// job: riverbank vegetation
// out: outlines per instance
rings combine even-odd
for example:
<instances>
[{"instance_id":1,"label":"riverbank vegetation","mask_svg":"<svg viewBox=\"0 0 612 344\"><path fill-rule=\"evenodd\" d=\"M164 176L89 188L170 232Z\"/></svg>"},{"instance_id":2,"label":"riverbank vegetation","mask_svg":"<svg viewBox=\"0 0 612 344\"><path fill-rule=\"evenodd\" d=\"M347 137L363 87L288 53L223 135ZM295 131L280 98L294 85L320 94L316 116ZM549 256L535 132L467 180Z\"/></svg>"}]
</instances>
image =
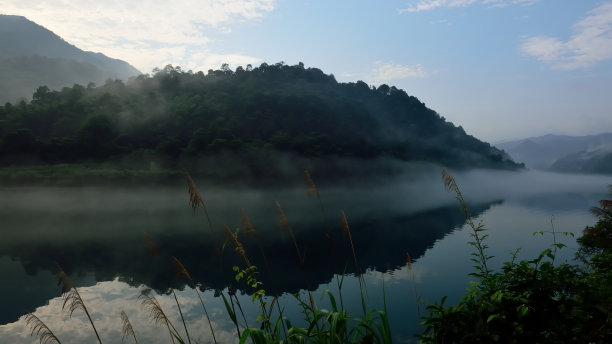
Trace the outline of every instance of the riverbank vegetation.
<instances>
[{"instance_id":1,"label":"riverbank vegetation","mask_svg":"<svg viewBox=\"0 0 612 344\"><path fill-rule=\"evenodd\" d=\"M612 338L612 232L612 200L602 200L598 207L592 207L591 212L599 218L596 224L585 228L582 236L577 239L580 247L577 253L578 263L555 262L557 251L564 248L563 244L557 243L557 236L572 233L556 233L551 222L551 231L533 233L536 235L551 235L552 246L532 259L516 261L518 249L499 271L492 271L487 264L492 257L487 255L486 229L472 219L458 187L451 175L446 173L444 177L447 188L455 193L466 213L472 233L473 259L475 271L471 274L475 279L465 296L456 305L444 306L445 297L438 303L428 306L429 315L424 318L425 331L421 336L422 343L608 343ZM608 189L612 197L612 184Z\"/></svg>"}]
</instances>

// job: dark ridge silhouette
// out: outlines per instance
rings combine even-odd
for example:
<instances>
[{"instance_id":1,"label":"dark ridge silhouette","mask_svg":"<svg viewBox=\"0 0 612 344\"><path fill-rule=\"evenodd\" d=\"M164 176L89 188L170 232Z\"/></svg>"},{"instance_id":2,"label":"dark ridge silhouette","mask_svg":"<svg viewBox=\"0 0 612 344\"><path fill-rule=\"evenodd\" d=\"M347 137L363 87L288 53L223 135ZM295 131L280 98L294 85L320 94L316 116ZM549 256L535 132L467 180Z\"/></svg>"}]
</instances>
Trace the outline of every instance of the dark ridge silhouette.
<instances>
[{"instance_id":1,"label":"dark ridge silhouette","mask_svg":"<svg viewBox=\"0 0 612 344\"><path fill-rule=\"evenodd\" d=\"M100 87L73 86L56 92L42 86L34 93L32 103L0 106L0 161L7 164L112 162L117 166L136 164L147 169L153 165L158 169L188 171L194 176L225 180L236 179L255 183L267 180L282 180L286 175L299 176L304 169L314 170L320 179L348 175L392 175L402 171L402 167L387 162L423 161L458 168L482 168L515 169L521 167L500 150L469 135L402 90L384 85L374 88L362 82L340 83L317 68L305 68L302 63L292 66L281 63L270 65L263 63L260 67L231 70L225 64L221 69L195 73L168 66L152 75L141 75L128 81L110 80Z\"/></svg>"},{"instance_id":2,"label":"dark ridge silhouette","mask_svg":"<svg viewBox=\"0 0 612 344\"><path fill-rule=\"evenodd\" d=\"M187 280L175 277L176 270L171 257L178 257L188 270L195 283L203 289L223 290L234 277L232 266L244 264L229 243L224 253L220 267L211 235L203 227L203 216L195 216L182 223L162 223L164 230L154 229L150 237L159 252L158 256L151 255L141 231L128 224L118 231L133 233L118 240L114 230L94 238L88 235L78 235L53 242L44 235L37 241L29 240L26 246L17 240L13 243L0 246L0 256L7 256L23 266L28 275L36 275L48 270L50 276L56 272L55 262L61 262L63 268L69 275L84 276L92 272L96 276L86 280L86 286L99 281L108 281L117 278L133 286L145 285L163 294L171 288L185 288ZM367 218L349 215L351 230L361 269L369 269L384 272L406 266L405 253L409 252L413 260L417 260L436 242L464 224L465 220L462 210L455 206L447 206L409 214ZM273 217L255 223L260 241L268 260L271 278L254 237L243 231L238 232L250 261L259 268L259 279L267 286L269 294L293 293L305 288L303 275L290 236L278 229L277 219ZM297 242L305 252L305 268L308 272L311 288L315 289L321 284L330 282L335 274L355 273L349 245L343 237L340 222L335 220L330 228L317 216L306 223L294 221ZM57 295L57 287L50 278L48 288L43 279L27 299L11 300L0 316L0 324L14 321L27 309L32 310ZM485 211L495 203L473 206L475 216ZM336 253L331 253L325 234L327 227ZM338 260L332 265L332 257Z\"/></svg>"}]
</instances>

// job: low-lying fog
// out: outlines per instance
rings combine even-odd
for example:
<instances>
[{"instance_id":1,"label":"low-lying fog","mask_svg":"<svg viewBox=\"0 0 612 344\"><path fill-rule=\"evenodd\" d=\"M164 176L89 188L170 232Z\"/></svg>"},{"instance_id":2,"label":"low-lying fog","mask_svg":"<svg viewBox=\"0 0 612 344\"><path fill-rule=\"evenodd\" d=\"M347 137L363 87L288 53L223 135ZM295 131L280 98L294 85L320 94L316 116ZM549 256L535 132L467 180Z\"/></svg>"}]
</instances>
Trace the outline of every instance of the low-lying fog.
<instances>
[{"instance_id":1,"label":"low-lying fog","mask_svg":"<svg viewBox=\"0 0 612 344\"><path fill-rule=\"evenodd\" d=\"M16 187L0 188L0 211L3 215L3 225L0 231L5 238L19 233L23 227L22 221L44 223L44 228L38 228L44 233L53 229L62 232L61 227L67 221L80 221L102 230L97 234L86 231L90 235L104 235L113 232L113 222L117 221L150 231L160 226L159 219L163 214L192 216L188 203L188 192L186 187ZM386 214L408 214L456 204L455 195L446 191L441 178L441 169L429 166L407 174L403 177L383 181L356 183L350 186L323 185L318 187L326 216L336 222L340 210L344 210L350 219L364 219L374 214L378 216ZM565 174L536 171L508 171L474 170L465 172L451 171L465 198L471 205L498 201L529 202L531 207L550 208L549 202L538 204L536 200L544 196L556 195L563 198L580 197L580 195L597 193L605 197L608 185L612 183L612 176ZM264 230L267 225L277 229L278 214L275 201L280 203L292 223L306 223L320 220L322 216L318 199L314 196L306 197L307 186L284 189L267 189L231 188L200 186L200 191L215 226L227 225L235 229L240 223L240 209L245 210L258 230ZM142 213L150 213L157 223L129 222L142 221ZM199 217L196 221L203 224L204 217ZM80 233L70 233L77 238ZM204 181L195 180L202 186ZM196 214L202 216L201 209ZM104 217L112 213L114 217ZM115 214L122 214L120 219Z\"/></svg>"}]
</instances>

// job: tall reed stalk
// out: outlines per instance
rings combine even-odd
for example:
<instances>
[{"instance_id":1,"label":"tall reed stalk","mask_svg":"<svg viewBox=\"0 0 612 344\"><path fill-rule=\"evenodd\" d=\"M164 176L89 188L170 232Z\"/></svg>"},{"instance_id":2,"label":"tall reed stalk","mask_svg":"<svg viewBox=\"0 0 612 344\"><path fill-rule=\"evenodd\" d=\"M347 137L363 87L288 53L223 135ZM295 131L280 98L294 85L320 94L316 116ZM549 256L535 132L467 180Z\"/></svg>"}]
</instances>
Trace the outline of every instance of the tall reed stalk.
<instances>
[{"instance_id":1,"label":"tall reed stalk","mask_svg":"<svg viewBox=\"0 0 612 344\"><path fill-rule=\"evenodd\" d=\"M175 327L169 319L163 310L161 306L155 297L148 295L146 290L141 293L139 297L141 300L141 305L144 309L149 311L149 318L158 324L162 324L166 326L169 332L172 342L175 343L175 338L181 342L185 342L184 341Z\"/></svg>"},{"instance_id":2,"label":"tall reed stalk","mask_svg":"<svg viewBox=\"0 0 612 344\"><path fill-rule=\"evenodd\" d=\"M218 238L215 231L205 203L197 186L195 182L189 174L186 174L188 190L190 198L189 202L191 206L194 213L198 207L198 206L202 206L204 212L209 226L209 230L213 238L218 259L221 263L221 249Z\"/></svg>"},{"instance_id":3,"label":"tall reed stalk","mask_svg":"<svg viewBox=\"0 0 612 344\"><path fill-rule=\"evenodd\" d=\"M177 271L177 275L187 280L191 287L197 294L204 311L213 337L213 340L216 344L217 342L212 324L209 314L206 308L200 293L196 285L188 271L180 261L176 257L172 257L173 262L176 270Z\"/></svg>"},{"instance_id":4,"label":"tall reed stalk","mask_svg":"<svg viewBox=\"0 0 612 344\"><path fill-rule=\"evenodd\" d=\"M455 197L459 202L463 211L465 214L467 223L470 227L471 231L470 236L474 239L468 243L476 248L476 252L471 254L475 257L471 260L477 264L475 267L479 272L471 275L481 278L484 278L489 276L491 272L487 265L487 261L493 256L488 256L485 252L488 247L484 242L484 241L488 236L482 223L476 224L468 208L467 203L463 197L461 192L454 178L446 168L442 168L442 178L446 190L455 193Z\"/></svg>"},{"instance_id":5,"label":"tall reed stalk","mask_svg":"<svg viewBox=\"0 0 612 344\"><path fill-rule=\"evenodd\" d=\"M265 264L268 275L272 285L272 292L274 293L278 292L277 284L274 276L271 270L265 251L255 228L248 215L244 209L241 209L241 227L245 229L245 233L255 238L257 244ZM273 304L274 305L275 303L279 313L279 317L282 319L283 313L279 302L275 302L277 297L275 297L270 308L269 312L270 312L267 318L270 319ZM282 329L285 335L287 334L287 330L284 322L282 320L281 323Z\"/></svg>"},{"instance_id":6,"label":"tall reed stalk","mask_svg":"<svg viewBox=\"0 0 612 344\"><path fill-rule=\"evenodd\" d=\"M212 224L206 205L196 184L189 174L186 174L189 197L189 202L191 207L194 212L201 205L205 214L208 223L209 229L214 241L217 257L219 261L219 267L222 273L223 269L223 260L222 258L223 252L217 236ZM234 302L237 305L246 323L246 317L244 316L244 312L240 304L238 297L232 292L229 293L230 298L231 308L235 312ZM228 285L228 291L234 290L234 289L230 282Z\"/></svg>"},{"instance_id":7,"label":"tall reed stalk","mask_svg":"<svg viewBox=\"0 0 612 344\"><path fill-rule=\"evenodd\" d=\"M155 244L149 234L145 230L144 234L147 247L153 256L154 257L159 256L159 252ZM173 295L184 327L187 338L189 343L191 344L191 342L189 334L179 301L173 288L169 289ZM148 305L152 308L154 306ZM158 308L161 310L161 307ZM178 331L176 334L178 335ZM143 305L144 307L144 302Z\"/></svg>"},{"instance_id":8,"label":"tall reed stalk","mask_svg":"<svg viewBox=\"0 0 612 344\"><path fill-rule=\"evenodd\" d=\"M304 177L305 183L307 187L307 195L311 196L315 195L317 197L322 216L325 224L325 231L324 233L329 246L329 249L332 256L332 273L335 277L338 290L338 294L340 299L341 310L344 310L344 306L342 294L342 284L339 277L335 272L337 269L337 257L330 231L330 227L329 223L322 200L320 195L319 190L315 183L313 178L308 170L304 170Z\"/></svg>"},{"instance_id":9,"label":"tall reed stalk","mask_svg":"<svg viewBox=\"0 0 612 344\"><path fill-rule=\"evenodd\" d=\"M249 217L245 210L246 209L241 209L241 225L240 227L244 229L246 234L254 238L258 247L266 268L269 278L273 285L273 291L276 291L275 282L265 251L256 230Z\"/></svg>"},{"instance_id":10,"label":"tall reed stalk","mask_svg":"<svg viewBox=\"0 0 612 344\"><path fill-rule=\"evenodd\" d=\"M100 337L92 319L88 310L84 303L80 294L68 276L58 263L56 263L59 270L57 276L58 280L58 284L61 285L61 292L64 300L62 308L63 311L67 306L67 312L71 318L75 310L80 309L84 311L94 331L99 343L102 344Z\"/></svg>"},{"instance_id":11,"label":"tall reed stalk","mask_svg":"<svg viewBox=\"0 0 612 344\"><path fill-rule=\"evenodd\" d=\"M360 289L362 308L365 317L366 311L366 306L365 301L364 292L367 293L367 291L364 276L363 278L363 273L358 263L355 249L349 224L348 220L344 211L341 211L342 229L343 235L348 238L352 253L355 268L359 283Z\"/></svg>"},{"instance_id":12,"label":"tall reed stalk","mask_svg":"<svg viewBox=\"0 0 612 344\"><path fill-rule=\"evenodd\" d=\"M238 237L237 233L233 233L226 225L224 229L230 241L234 244L235 250L242 259L246 267L247 268L242 270L235 265L234 270L236 273L236 280L240 280L244 277L246 277L247 284L254 289L251 295L252 300L258 300L260 309L260 314L258 318L262 323L260 328L266 332L270 338L274 337L269 320L271 316L274 304L276 304L276 296L270 305L269 309L266 309L267 304L264 300L265 295L265 291L262 287L262 283L257 278L257 267L252 265L246 253L244 246ZM280 307L278 312L281 312ZM234 320L235 316L231 318Z\"/></svg>"},{"instance_id":13,"label":"tall reed stalk","mask_svg":"<svg viewBox=\"0 0 612 344\"><path fill-rule=\"evenodd\" d=\"M60 340L56 336L47 326L42 320L32 313L28 313L25 317L27 327L30 327L32 336L35 332L39 340L39 344L43 344L54 343L61 344Z\"/></svg>"},{"instance_id":14,"label":"tall reed stalk","mask_svg":"<svg viewBox=\"0 0 612 344\"><path fill-rule=\"evenodd\" d=\"M305 252L303 253L301 252L296 238L292 227L283 209L278 201L275 202L279 215L279 225L281 230L286 229L289 233L293 242L301 269L304 276L307 291L312 309L316 308L315 303L310 290L311 288L310 283L305 265Z\"/></svg>"},{"instance_id":15,"label":"tall reed stalk","mask_svg":"<svg viewBox=\"0 0 612 344\"><path fill-rule=\"evenodd\" d=\"M301 266L304 266L305 260L305 253L301 252L296 238L292 227L289 222L287 217L283 209L278 201L275 201L276 206L279 214L279 225L281 230L286 229L289 233L295 248L298 258L298 260Z\"/></svg>"},{"instance_id":16,"label":"tall reed stalk","mask_svg":"<svg viewBox=\"0 0 612 344\"><path fill-rule=\"evenodd\" d=\"M124 341L126 337L130 336L134 339L135 343L136 344L138 344L138 341L131 323L126 313L122 310L121 312L122 328L123 337L122 338L122 342Z\"/></svg>"},{"instance_id":17,"label":"tall reed stalk","mask_svg":"<svg viewBox=\"0 0 612 344\"><path fill-rule=\"evenodd\" d=\"M183 315L181 307L176 294L174 288L171 288L171 291L173 295L179 312L182 322L184 326L185 332L189 343L191 344L190 336L187 327L186 322Z\"/></svg>"}]
</instances>

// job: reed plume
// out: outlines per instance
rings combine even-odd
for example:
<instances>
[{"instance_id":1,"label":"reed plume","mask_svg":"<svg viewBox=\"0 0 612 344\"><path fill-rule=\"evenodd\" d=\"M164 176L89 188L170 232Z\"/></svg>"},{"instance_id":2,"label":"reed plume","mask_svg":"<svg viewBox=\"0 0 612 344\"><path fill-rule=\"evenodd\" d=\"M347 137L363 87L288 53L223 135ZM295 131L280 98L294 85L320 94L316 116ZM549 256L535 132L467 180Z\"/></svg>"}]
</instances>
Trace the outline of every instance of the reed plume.
<instances>
[{"instance_id":1,"label":"reed plume","mask_svg":"<svg viewBox=\"0 0 612 344\"><path fill-rule=\"evenodd\" d=\"M189 202L192 209L195 213L195 211L199 205L205 206L203 200L203 199L199 191L195 182L189 174L187 174L186 179L187 177L187 181L189 196Z\"/></svg>"},{"instance_id":2,"label":"reed plume","mask_svg":"<svg viewBox=\"0 0 612 344\"><path fill-rule=\"evenodd\" d=\"M49 329L45 323L32 313L28 313L25 317L26 322L26 326L31 329L31 335L34 335L35 331L39 340L39 344L56 343L61 344L60 340L56 337L54 333Z\"/></svg>"},{"instance_id":3,"label":"reed plume","mask_svg":"<svg viewBox=\"0 0 612 344\"><path fill-rule=\"evenodd\" d=\"M63 269L56 263L59 270L57 275L58 281L58 285L61 285L61 290L64 301L63 303L62 310L64 310L67 306L67 311L70 317L71 317L75 310L80 309L84 311L93 329L100 344L102 343L101 339L86 306L85 305L81 297L79 292Z\"/></svg>"},{"instance_id":4,"label":"reed plume","mask_svg":"<svg viewBox=\"0 0 612 344\"><path fill-rule=\"evenodd\" d=\"M309 296L310 303L312 308L315 309L315 304L310 289L310 284L306 268L305 267L305 261L306 255L300 251L298 243L293 230L287 218L283 209L278 201L276 201L276 206L279 213L279 225L281 229L287 229L291 237L294 244L300 265L301 269L303 273L307 291Z\"/></svg>"},{"instance_id":5,"label":"reed plume","mask_svg":"<svg viewBox=\"0 0 612 344\"><path fill-rule=\"evenodd\" d=\"M411 257L409 253L410 252L406 252L406 260L407 266L410 272L411 270L412 272L412 262Z\"/></svg>"},{"instance_id":6,"label":"reed plume","mask_svg":"<svg viewBox=\"0 0 612 344\"><path fill-rule=\"evenodd\" d=\"M145 231L144 230L144 235L145 241L147 248L152 255L152 256L157 257L159 256L159 252L157 248L150 235Z\"/></svg>"},{"instance_id":7,"label":"reed plume","mask_svg":"<svg viewBox=\"0 0 612 344\"><path fill-rule=\"evenodd\" d=\"M176 257L172 257L173 262L178 276L183 278L187 280L192 288L196 292L198 296L206 316L213 338L214 342L217 343L215 335L210 318L200 293L196 285L188 271L180 261Z\"/></svg>"},{"instance_id":8,"label":"reed plume","mask_svg":"<svg viewBox=\"0 0 612 344\"><path fill-rule=\"evenodd\" d=\"M303 266L305 262L305 254L302 254L301 252L292 228L287 218L283 209L278 201L276 201L276 206L279 213L279 225L281 229L287 229L291 237L295 247L299 262Z\"/></svg>"},{"instance_id":9,"label":"reed plume","mask_svg":"<svg viewBox=\"0 0 612 344\"><path fill-rule=\"evenodd\" d=\"M597 217L601 219L608 217L612 217L612 200L600 200L599 203L600 207L592 207L589 209L590 213ZM611 195L612 193L612 186L611 189Z\"/></svg>"},{"instance_id":10,"label":"reed plume","mask_svg":"<svg viewBox=\"0 0 612 344\"><path fill-rule=\"evenodd\" d=\"M454 178L446 168L443 168L441 173L444 185L447 191L455 193L456 198L459 202L466 217L466 221L472 230L471 236L474 238L474 242L470 242L477 250L477 252L472 254L478 259L473 260L480 265L478 265L478 270L480 270L482 276L488 276L490 272L487 265L487 260L492 257L486 255L485 250L489 247L483 242L485 238L486 240L487 234L482 233L486 230L481 224L476 225L472 216L468 208L467 203L463 197L461 192Z\"/></svg>"},{"instance_id":11,"label":"reed plume","mask_svg":"<svg viewBox=\"0 0 612 344\"><path fill-rule=\"evenodd\" d=\"M225 224L224 229L226 234L232 243L234 244L235 250L238 254L243 260L247 268L251 267L252 265L247 255L243 245L238 238L238 235L230 230L230 228L226 225Z\"/></svg>"},{"instance_id":12,"label":"reed plume","mask_svg":"<svg viewBox=\"0 0 612 344\"><path fill-rule=\"evenodd\" d=\"M162 325L166 325L173 343L175 343L175 336L180 342L184 342L184 341L176 329L163 310L161 306L155 297L149 296L146 290L141 293L139 297L141 300L141 306L146 310L148 310L150 319L157 324Z\"/></svg>"},{"instance_id":13,"label":"reed plume","mask_svg":"<svg viewBox=\"0 0 612 344\"><path fill-rule=\"evenodd\" d=\"M256 236L257 234L256 230L249 217L244 208L241 208L241 223L240 227L245 229L245 234L246 232L249 236L250 235Z\"/></svg>"},{"instance_id":14,"label":"reed plume","mask_svg":"<svg viewBox=\"0 0 612 344\"><path fill-rule=\"evenodd\" d=\"M363 274L360 268L358 263L354 245L350 228L346 215L344 211L341 211L342 229L343 235L349 239L350 246L352 251L353 259L356 271L361 280Z\"/></svg>"},{"instance_id":15,"label":"reed plume","mask_svg":"<svg viewBox=\"0 0 612 344\"><path fill-rule=\"evenodd\" d=\"M122 310L121 312L122 328L123 337L122 338L122 342L124 341L126 337L131 336L134 340L136 344L138 344L138 343L134 330L130 321L126 313Z\"/></svg>"},{"instance_id":16,"label":"reed plume","mask_svg":"<svg viewBox=\"0 0 612 344\"><path fill-rule=\"evenodd\" d=\"M249 217L245 210L242 207L241 212L241 223L240 227L244 229L246 234L251 236L255 238L257 244L265 264L268 273L271 280L273 280L273 275L272 275L268 260L256 230Z\"/></svg>"},{"instance_id":17,"label":"reed plume","mask_svg":"<svg viewBox=\"0 0 612 344\"><path fill-rule=\"evenodd\" d=\"M332 237L331 236L330 226L320 194L318 189L309 171L304 169L304 177L305 183L307 187L307 195L311 196L315 195L317 198L322 216L325 223L325 229L324 234L328 243L330 252L332 256L332 262L333 262L331 266L332 272L335 276L337 286L340 299L341 309L344 310L343 300L341 288L342 286L339 278L335 271L337 271L337 257Z\"/></svg>"},{"instance_id":18,"label":"reed plume","mask_svg":"<svg viewBox=\"0 0 612 344\"><path fill-rule=\"evenodd\" d=\"M308 170L304 170L304 176L305 182L308 188L307 190L307 194L310 195L318 195L318 190L314 181Z\"/></svg>"},{"instance_id":19,"label":"reed plume","mask_svg":"<svg viewBox=\"0 0 612 344\"><path fill-rule=\"evenodd\" d=\"M321 212L325 221L327 222L327 217L325 213L325 209L318 189L309 171L305 169L304 173L304 177L307 188L307 195L310 196L316 196L318 200ZM329 236L329 234L326 230L326 235Z\"/></svg>"},{"instance_id":20,"label":"reed plume","mask_svg":"<svg viewBox=\"0 0 612 344\"><path fill-rule=\"evenodd\" d=\"M364 294L364 290L367 295L367 290L365 280L363 273L358 264L355 249L353 242L349 224L345 213L341 210L342 227L343 235L348 238L352 252L355 269L358 279L360 289L361 303L364 316L366 315L366 304Z\"/></svg>"},{"instance_id":21,"label":"reed plume","mask_svg":"<svg viewBox=\"0 0 612 344\"><path fill-rule=\"evenodd\" d=\"M217 236L215 232L206 206L204 202L200 192L195 182L189 174L186 174L189 197L189 202L192 209L194 213L200 204L205 213L209 227L210 232L213 238L218 259L221 261L221 250Z\"/></svg>"},{"instance_id":22,"label":"reed plume","mask_svg":"<svg viewBox=\"0 0 612 344\"><path fill-rule=\"evenodd\" d=\"M257 244L264 262L266 269L272 285L272 291L275 292L278 290L274 276L272 273L265 251L262 245L256 230L244 208L241 208L241 228L244 228L246 234L251 236L255 238ZM281 318L283 313L279 303L276 301L276 296L271 304L270 309L270 313L267 315L269 320L272 311L272 307L275 303ZM285 323L281 321L282 328L285 334L287 333Z\"/></svg>"},{"instance_id":23,"label":"reed plume","mask_svg":"<svg viewBox=\"0 0 612 344\"><path fill-rule=\"evenodd\" d=\"M235 250L244 262L246 269L239 272L238 267L234 267L235 271L241 275L246 272L248 274L247 283L249 285L256 290L252 295L252 300L258 299L260 306L260 314L266 316L266 318L261 318L262 322L261 329L266 329L266 331L271 331L269 327L269 316L272 312L272 308L276 303L282 317L282 312L277 302L273 301L267 311L266 308L266 302L262 299L265 295L265 289L260 289L262 284L257 278L257 266L252 265L245 251L244 246L238 237L238 234L231 231L227 224L224 228L229 240L233 243ZM243 215L246 216L246 221L250 222L250 221L243 210ZM238 302L238 304L242 313L242 310ZM263 255L263 248L260 247L262 251ZM236 279L239 279L238 274ZM254 227L252 227L255 234ZM283 324L283 329L285 328Z\"/></svg>"}]
</instances>

